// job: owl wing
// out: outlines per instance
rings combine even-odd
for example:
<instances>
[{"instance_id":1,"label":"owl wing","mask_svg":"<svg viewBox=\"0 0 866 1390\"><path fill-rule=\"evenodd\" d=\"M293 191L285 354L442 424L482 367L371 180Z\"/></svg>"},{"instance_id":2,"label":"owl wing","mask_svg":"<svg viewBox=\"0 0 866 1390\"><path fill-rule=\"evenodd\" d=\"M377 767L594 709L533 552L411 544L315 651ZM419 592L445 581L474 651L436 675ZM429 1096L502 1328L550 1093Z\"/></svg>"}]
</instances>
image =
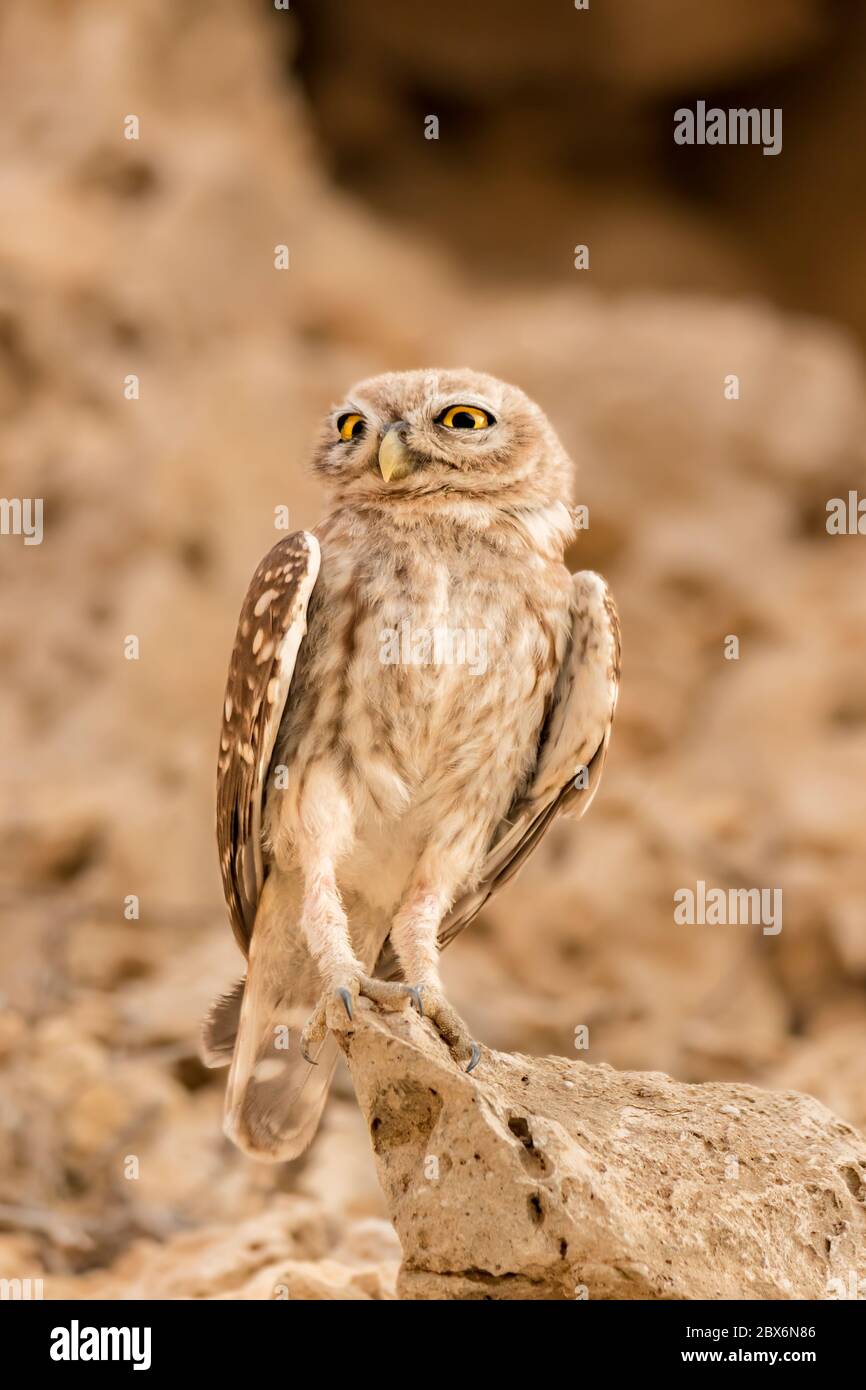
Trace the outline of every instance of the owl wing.
<instances>
[{"instance_id":1,"label":"owl wing","mask_svg":"<svg viewBox=\"0 0 866 1390\"><path fill-rule=\"evenodd\" d=\"M224 892L234 934L242 950L247 954L264 877L261 837L263 791L280 723L289 697L298 651L306 630L307 607L319 573L320 549L316 537L300 530L279 541L262 560L254 574L242 606L227 678L217 775L216 830Z\"/></svg>"},{"instance_id":2,"label":"owl wing","mask_svg":"<svg viewBox=\"0 0 866 1390\"><path fill-rule=\"evenodd\" d=\"M450 943L521 867L559 814L584 815L598 788L607 753L619 686L621 645L619 620L613 599L604 580L592 571L583 571L573 575L572 634L540 737L535 770L528 789L515 803L495 833L477 887L460 897L442 923L439 933L440 950ZM390 976L396 972L396 959L388 945L379 960L378 973Z\"/></svg>"}]
</instances>

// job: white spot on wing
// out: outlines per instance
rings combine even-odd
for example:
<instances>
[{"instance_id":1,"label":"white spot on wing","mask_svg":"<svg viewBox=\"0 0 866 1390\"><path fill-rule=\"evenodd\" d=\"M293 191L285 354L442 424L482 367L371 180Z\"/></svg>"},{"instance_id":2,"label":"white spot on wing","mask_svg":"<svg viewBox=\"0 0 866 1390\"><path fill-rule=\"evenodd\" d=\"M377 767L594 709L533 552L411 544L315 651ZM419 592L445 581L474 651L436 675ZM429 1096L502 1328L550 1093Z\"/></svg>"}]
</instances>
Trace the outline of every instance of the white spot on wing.
<instances>
[{"instance_id":1,"label":"white spot on wing","mask_svg":"<svg viewBox=\"0 0 866 1390\"><path fill-rule=\"evenodd\" d=\"M254 607L254 615L260 618L273 601L279 596L277 590L273 589L269 589L260 595Z\"/></svg>"}]
</instances>

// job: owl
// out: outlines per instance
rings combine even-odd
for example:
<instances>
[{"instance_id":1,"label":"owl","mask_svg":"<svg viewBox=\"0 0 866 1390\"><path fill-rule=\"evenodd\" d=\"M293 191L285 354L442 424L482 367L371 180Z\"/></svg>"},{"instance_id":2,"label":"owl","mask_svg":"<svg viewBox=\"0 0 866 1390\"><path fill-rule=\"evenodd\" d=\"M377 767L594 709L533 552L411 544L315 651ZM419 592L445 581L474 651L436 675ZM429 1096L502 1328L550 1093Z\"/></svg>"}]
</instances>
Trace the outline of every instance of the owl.
<instances>
[{"instance_id":1,"label":"owl","mask_svg":"<svg viewBox=\"0 0 866 1390\"><path fill-rule=\"evenodd\" d=\"M256 1159L285 1160L300 1153L315 1133L339 1051L334 1035L351 1027L361 995L382 1009L417 1008L467 1072L484 1063L482 1050L442 990L439 955L519 868L560 813L583 814L595 793L605 761L619 685L620 645L617 612L604 580L591 571L570 574L562 558L575 529L570 505L573 466L542 410L518 388L470 370L427 370L379 375L356 385L323 422L311 462L331 497L328 516L313 532L300 531L281 540L260 562L243 603L227 680L218 762L217 836L224 891L236 940L247 959L246 977L214 1004L204 1026L203 1055L209 1066L229 1065L224 1130Z\"/></svg>"}]
</instances>

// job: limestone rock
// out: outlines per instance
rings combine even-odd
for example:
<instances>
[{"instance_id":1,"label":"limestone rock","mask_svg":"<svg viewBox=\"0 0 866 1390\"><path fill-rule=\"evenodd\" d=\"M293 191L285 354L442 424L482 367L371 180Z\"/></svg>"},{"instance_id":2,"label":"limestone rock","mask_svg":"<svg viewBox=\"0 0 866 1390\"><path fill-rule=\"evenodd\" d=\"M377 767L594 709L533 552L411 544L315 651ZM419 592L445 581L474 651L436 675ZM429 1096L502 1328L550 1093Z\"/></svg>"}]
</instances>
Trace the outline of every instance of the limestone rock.
<instances>
[{"instance_id":1,"label":"limestone rock","mask_svg":"<svg viewBox=\"0 0 866 1390\"><path fill-rule=\"evenodd\" d=\"M821 1299L863 1264L866 1253L866 1140L812 1098L795 1092L767 1092L739 1083L680 1084L660 1072L626 1072L557 1057L533 1058L486 1051L471 1077L460 1070L430 1025L413 1014L386 1015L359 1009L356 1029L343 1044L370 1134L383 1190L404 1251L397 1293L408 1299Z\"/></svg>"}]
</instances>

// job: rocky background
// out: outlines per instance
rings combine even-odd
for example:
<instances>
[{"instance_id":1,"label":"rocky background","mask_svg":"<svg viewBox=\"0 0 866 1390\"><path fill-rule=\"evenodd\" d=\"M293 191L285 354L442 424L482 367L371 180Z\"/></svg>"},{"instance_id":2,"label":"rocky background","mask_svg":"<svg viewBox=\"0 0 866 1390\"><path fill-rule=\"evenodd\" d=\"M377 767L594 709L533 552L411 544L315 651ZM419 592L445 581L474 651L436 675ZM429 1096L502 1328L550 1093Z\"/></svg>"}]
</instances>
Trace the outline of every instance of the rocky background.
<instances>
[{"instance_id":1,"label":"rocky background","mask_svg":"<svg viewBox=\"0 0 866 1390\"><path fill-rule=\"evenodd\" d=\"M399 1246L385 1214L363 1123L344 1077L311 1154L287 1168L258 1167L230 1147L219 1130L223 1074L204 1072L196 1057L199 1015L240 966L222 906L212 828L215 755L226 661L246 580L274 538L274 507L289 505L293 526L314 523L322 501L302 465L320 413L358 376L395 367L466 364L515 380L543 404L573 454L590 522L569 559L605 571L619 601L624 633L624 689L603 791L582 825L558 825L522 875L444 958L452 997L487 1044L705 1080L805 1089L853 1124L866 1125L866 787L865 540L826 534L826 500L862 486L864 444L863 33L853 6L805 1L639 0L582 12L517 4L294 3L288 14L261 0L7 1L0 24L0 391L2 495L45 498L45 543L0 536L3 795L0 811L0 1277L43 1277L46 1297L394 1298ZM696 101L784 106L784 153L772 160L753 148L682 150L671 142L673 108ZM716 886L783 888L784 930L673 925L673 892L701 878ZM574 244L590 245L590 271L573 269ZM429 113L441 115L440 140L423 139ZM740 400L724 398L727 374L740 376ZM290 270L273 268L278 244L290 247ZM577 1026L589 1027L589 1051L574 1052ZM123 138L127 115L139 116L140 139ZM726 636L739 637L740 660L724 659ZM128 375L139 376L140 399L124 398Z\"/></svg>"}]
</instances>

